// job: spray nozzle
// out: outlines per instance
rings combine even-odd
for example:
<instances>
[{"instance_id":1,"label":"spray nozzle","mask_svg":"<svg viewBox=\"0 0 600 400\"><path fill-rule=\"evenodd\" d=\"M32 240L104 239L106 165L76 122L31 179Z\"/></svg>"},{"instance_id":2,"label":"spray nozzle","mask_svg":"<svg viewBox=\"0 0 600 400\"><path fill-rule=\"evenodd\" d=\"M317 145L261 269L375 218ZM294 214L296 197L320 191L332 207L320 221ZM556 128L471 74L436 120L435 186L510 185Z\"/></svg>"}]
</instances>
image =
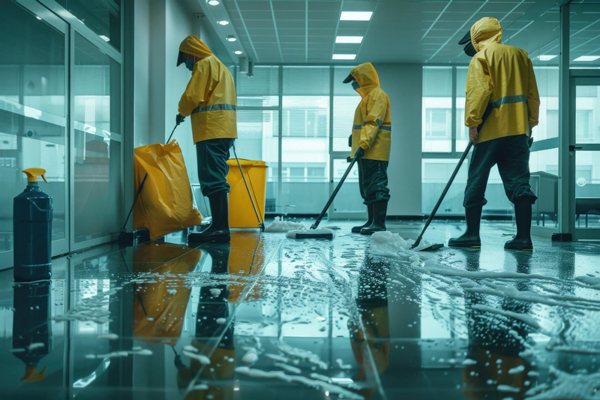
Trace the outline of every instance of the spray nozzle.
<instances>
[{"instance_id":1,"label":"spray nozzle","mask_svg":"<svg viewBox=\"0 0 600 400\"><path fill-rule=\"evenodd\" d=\"M41 176L43 180L47 183L48 183L45 176L46 170L41 168L29 168L22 171L23 172L27 175L27 178L28 182L37 182L37 176Z\"/></svg>"}]
</instances>

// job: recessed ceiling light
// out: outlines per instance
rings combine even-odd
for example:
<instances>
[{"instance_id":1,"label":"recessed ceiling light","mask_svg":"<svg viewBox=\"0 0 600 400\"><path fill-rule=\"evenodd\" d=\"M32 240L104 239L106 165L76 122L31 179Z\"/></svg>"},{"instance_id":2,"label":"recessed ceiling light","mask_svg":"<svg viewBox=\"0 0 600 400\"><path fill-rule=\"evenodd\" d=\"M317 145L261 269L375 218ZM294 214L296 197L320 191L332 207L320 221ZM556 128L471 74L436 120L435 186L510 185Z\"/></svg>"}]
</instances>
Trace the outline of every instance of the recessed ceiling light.
<instances>
[{"instance_id":1,"label":"recessed ceiling light","mask_svg":"<svg viewBox=\"0 0 600 400\"><path fill-rule=\"evenodd\" d=\"M216 6L220 4L221 3L217 0L209 0L208 3L208 4L212 6Z\"/></svg>"},{"instance_id":2,"label":"recessed ceiling light","mask_svg":"<svg viewBox=\"0 0 600 400\"><path fill-rule=\"evenodd\" d=\"M242 54L244 52L238 50L238 51L233 52L238 55Z\"/></svg>"},{"instance_id":3,"label":"recessed ceiling light","mask_svg":"<svg viewBox=\"0 0 600 400\"><path fill-rule=\"evenodd\" d=\"M42 20L42 18L38 16L35 17L39 20Z\"/></svg>"},{"instance_id":4,"label":"recessed ceiling light","mask_svg":"<svg viewBox=\"0 0 600 400\"><path fill-rule=\"evenodd\" d=\"M353 60L356 58L356 54L333 54L333 59L336 60Z\"/></svg>"},{"instance_id":5,"label":"recessed ceiling light","mask_svg":"<svg viewBox=\"0 0 600 400\"><path fill-rule=\"evenodd\" d=\"M229 21L222 20L224 21L218 21L218 25L219 24L223 26L225 26L229 24Z\"/></svg>"},{"instance_id":6,"label":"recessed ceiling light","mask_svg":"<svg viewBox=\"0 0 600 400\"><path fill-rule=\"evenodd\" d=\"M110 38L104 35L100 35L98 36L106 42L109 42L110 40Z\"/></svg>"},{"instance_id":7,"label":"recessed ceiling light","mask_svg":"<svg viewBox=\"0 0 600 400\"><path fill-rule=\"evenodd\" d=\"M540 61L548 61L553 59L557 57L557 55L540 55L539 58Z\"/></svg>"},{"instance_id":8,"label":"recessed ceiling light","mask_svg":"<svg viewBox=\"0 0 600 400\"><path fill-rule=\"evenodd\" d=\"M336 43L354 43L358 44L362 42L363 38L363 36L337 36L336 39Z\"/></svg>"},{"instance_id":9,"label":"recessed ceiling light","mask_svg":"<svg viewBox=\"0 0 600 400\"><path fill-rule=\"evenodd\" d=\"M230 42L234 42L238 39L236 37L229 35L231 36L229 36L225 39Z\"/></svg>"},{"instance_id":10,"label":"recessed ceiling light","mask_svg":"<svg viewBox=\"0 0 600 400\"><path fill-rule=\"evenodd\" d=\"M572 61L578 61L589 62L594 61L600 59L600 56L581 56L577 58Z\"/></svg>"},{"instance_id":11,"label":"recessed ceiling light","mask_svg":"<svg viewBox=\"0 0 600 400\"><path fill-rule=\"evenodd\" d=\"M373 13L371 12L349 12L345 11L341 13L341 17L340 20L343 21L368 21L370 20Z\"/></svg>"}]
</instances>

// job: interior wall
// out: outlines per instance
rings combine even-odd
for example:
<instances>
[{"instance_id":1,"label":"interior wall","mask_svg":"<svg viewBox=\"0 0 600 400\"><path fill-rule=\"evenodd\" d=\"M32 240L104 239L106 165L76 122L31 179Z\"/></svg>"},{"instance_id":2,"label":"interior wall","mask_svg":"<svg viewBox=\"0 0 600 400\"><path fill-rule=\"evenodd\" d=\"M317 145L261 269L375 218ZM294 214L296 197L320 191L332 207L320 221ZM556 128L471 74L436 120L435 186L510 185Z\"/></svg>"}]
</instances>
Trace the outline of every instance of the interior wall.
<instances>
[{"instance_id":1,"label":"interior wall","mask_svg":"<svg viewBox=\"0 0 600 400\"><path fill-rule=\"evenodd\" d=\"M422 215L421 205L422 177L422 144L421 140L422 132L422 65L418 64L374 64L379 76L382 89L389 95L392 111L392 139L390 163L388 169L389 183L391 198L388 208L388 216L409 216Z\"/></svg>"}]
</instances>

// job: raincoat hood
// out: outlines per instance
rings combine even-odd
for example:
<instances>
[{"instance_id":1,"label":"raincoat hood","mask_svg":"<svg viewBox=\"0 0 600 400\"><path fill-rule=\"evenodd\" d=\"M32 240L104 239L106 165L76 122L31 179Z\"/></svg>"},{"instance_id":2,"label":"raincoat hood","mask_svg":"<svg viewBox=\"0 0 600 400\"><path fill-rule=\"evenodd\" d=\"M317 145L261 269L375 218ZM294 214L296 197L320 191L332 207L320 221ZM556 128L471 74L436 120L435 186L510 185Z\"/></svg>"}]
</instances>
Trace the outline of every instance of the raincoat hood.
<instances>
[{"instance_id":1,"label":"raincoat hood","mask_svg":"<svg viewBox=\"0 0 600 400\"><path fill-rule=\"evenodd\" d=\"M484 49L488 45L492 43L500 43L502 36L502 29L499 22L496 18L488 17L484 17L472 25L470 32L471 36L471 41L476 51L478 52Z\"/></svg>"},{"instance_id":2,"label":"raincoat hood","mask_svg":"<svg viewBox=\"0 0 600 400\"><path fill-rule=\"evenodd\" d=\"M370 92L373 88L378 87L380 83L377 72L374 67L371 63L365 63L359 65L352 70L350 74L351 74L360 86L356 91L363 97Z\"/></svg>"},{"instance_id":3,"label":"raincoat hood","mask_svg":"<svg viewBox=\"0 0 600 400\"><path fill-rule=\"evenodd\" d=\"M194 35L190 35L185 38L181 43L179 47L179 51L183 53L191 55L203 59L213 54L207 45L198 37ZM181 63L178 59L178 65Z\"/></svg>"}]
</instances>

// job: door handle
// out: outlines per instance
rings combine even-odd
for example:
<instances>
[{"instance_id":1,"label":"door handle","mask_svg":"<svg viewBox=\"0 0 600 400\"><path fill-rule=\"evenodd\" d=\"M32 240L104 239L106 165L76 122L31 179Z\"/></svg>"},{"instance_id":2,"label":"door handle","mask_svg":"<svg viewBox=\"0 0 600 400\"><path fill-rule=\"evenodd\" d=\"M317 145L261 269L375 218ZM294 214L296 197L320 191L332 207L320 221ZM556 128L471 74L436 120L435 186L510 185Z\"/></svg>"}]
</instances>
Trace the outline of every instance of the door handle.
<instances>
[{"instance_id":1,"label":"door handle","mask_svg":"<svg viewBox=\"0 0 600 400\"><path fill-rule=\"evenodd\" d=\"M581 150L582 148L581 146L569 145L569 151Z\"/></svg>"}]
</instances>

